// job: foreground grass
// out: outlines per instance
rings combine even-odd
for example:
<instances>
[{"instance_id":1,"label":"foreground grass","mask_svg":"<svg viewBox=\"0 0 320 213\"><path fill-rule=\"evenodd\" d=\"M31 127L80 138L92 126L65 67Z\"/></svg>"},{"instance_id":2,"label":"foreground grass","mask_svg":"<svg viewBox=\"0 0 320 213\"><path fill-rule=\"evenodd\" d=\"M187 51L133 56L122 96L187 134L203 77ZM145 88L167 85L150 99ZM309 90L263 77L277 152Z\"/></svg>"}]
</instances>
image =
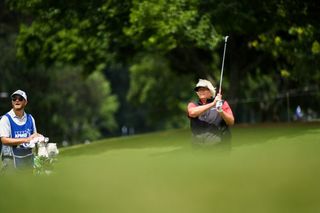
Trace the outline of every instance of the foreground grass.
<instances>
[{"instance_id":1,"label":"foreground grass","mask_svg":"<svg viewBox=\"0 0 320 213\"><path fill-rule=\"evenodd\" d=\"M320 212L320 205L318 201L320 194L320 187L318 183L320 176L320 125L291 124L233 127L233 146L231 151L225 153L218 150L205 150L193 149L190 144L190 130L179 130L104 140L92 144L73 147L62 150L54 175L37 177L25 175L13 175L0 177L0 187L3 197L0 201L1 212L113 212L182 212L186 213L190 212L282 212Z\"/></svg>"}]
</instances>

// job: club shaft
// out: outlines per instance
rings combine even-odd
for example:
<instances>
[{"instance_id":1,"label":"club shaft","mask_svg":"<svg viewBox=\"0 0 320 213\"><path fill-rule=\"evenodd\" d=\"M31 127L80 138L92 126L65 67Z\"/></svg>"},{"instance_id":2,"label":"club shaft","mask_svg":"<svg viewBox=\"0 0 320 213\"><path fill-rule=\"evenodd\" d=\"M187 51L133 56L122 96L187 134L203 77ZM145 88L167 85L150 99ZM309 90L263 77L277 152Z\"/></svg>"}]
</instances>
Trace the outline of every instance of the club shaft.
<instances>
[{"instance_id":1,"label":"club shaft","mask_svg":"<svg viewBox=\"0 0 320 213\"><path fill-rule=\"evenodd\" d=\"M225 58L226 48L228 36L226 36L225 39L224 47L223 56L221 71L220 81L219 90L219 94L221 94L221 90L223 77L224 65Z\"/></svg>"}]
</instances>

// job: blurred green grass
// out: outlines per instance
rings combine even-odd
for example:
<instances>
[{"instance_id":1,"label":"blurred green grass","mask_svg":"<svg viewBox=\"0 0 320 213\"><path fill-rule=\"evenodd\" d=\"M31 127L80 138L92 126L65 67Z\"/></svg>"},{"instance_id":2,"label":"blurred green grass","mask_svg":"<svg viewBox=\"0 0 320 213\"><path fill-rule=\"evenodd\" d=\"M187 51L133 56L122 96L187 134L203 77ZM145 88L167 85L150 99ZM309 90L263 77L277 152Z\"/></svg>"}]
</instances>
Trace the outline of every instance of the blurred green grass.
<instances>
[{"instance_id":1,"label":"blurred green grass","mask_svg":"<svg viewBox=\"0 0 320 213\"><path fill-rule=\"evenodd\" d=\"M320 123L291 123L289 124L267 124L251 126L237 126L232 129L233 137L231 151L193 149L191 145L190 131L186 129L102 140L86 145L81 145L62 149L54 173L49 176L35 176L24 174L13 174L0 177L0 187L1 193L0 206L1 212L135 212L143 213L174 212L199 212L203 213L222 212L320 212L320 204L318 200L320 193L320 188L318 182L320 178Z\"/></svg>"}]
</instances>

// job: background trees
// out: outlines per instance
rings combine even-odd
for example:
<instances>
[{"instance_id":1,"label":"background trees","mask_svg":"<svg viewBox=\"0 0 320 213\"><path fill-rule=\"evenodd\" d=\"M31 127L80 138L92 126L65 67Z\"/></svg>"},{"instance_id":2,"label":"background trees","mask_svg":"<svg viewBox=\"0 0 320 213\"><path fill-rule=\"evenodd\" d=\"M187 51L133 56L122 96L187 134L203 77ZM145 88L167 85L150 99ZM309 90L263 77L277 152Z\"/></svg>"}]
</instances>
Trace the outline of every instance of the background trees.
<instances>
[{"instance_id":1,"label":"background trees","mask_svg":"<svg viewBox=\"0 0 320 213\"><path fill-rule=\"evenodd\" d=\"M11 60L15 60L13 42L17 34L16 51L21 69L14 69L17 74L28 73L38 86L29 89L35 96L44 90L56 100L69 100L53 105L44 99L45 104L52 107L47 111L56 115L47 117L48 132L54 123L61 123L65 118L64 109L69 109L71 114L84 112L88 124L79 124L77 116L73 116L55 135L70 137L76 137L69 129L78 129L79 140L83 140L89 134L91 139L107 134L117 134L122 126L134 127L137 132L176 127L186 126L188 122L185 116L185 105L192 98L193 86L199 78L209 78L217 84L219 80L220 67L223 44L221 37L229 34L224 83L224 95L230 102L236 114L238 122L254 122L272 120L286 120L286 110L292 113L297 104L315 111L319 105L319 92L318 85L320 81L319 62L320 47L319 42L319 5L312 1L258 1L245 0L241 1L229 0L220 1L182 0L167 0L153 1L147 0L101 1L93 0L82 2L77 1L9 0L6 8L1 8L12 18L9 22L1 21L9 27L20 25L18 35L15 28L14 33L4 33L12 38ZM2 83L8 89L16 84L10 80L14 74L6 70L6 81ZM102 89L107 91L99 97L105 97L97 109L93 100L100 99L93 95ZM82 109L74 106L78 104L71 99L80 99L86 97ZM14 64L8 59L6 63L0 63L7 70ZM93 130L90 134L83 130L89 126ZM40 81L52 86L44 88ZM86 95L82 95L81 89L87 91ZM102 112L94 117L93 112ZM56 93L61 89L66 93ZM71 96L66 91L74 91ZM36 112L41 109L32 107ZM111 92L116 95L109 98ZM109 92L108 81L111 87Z\"/></svg>"}]
</instances>

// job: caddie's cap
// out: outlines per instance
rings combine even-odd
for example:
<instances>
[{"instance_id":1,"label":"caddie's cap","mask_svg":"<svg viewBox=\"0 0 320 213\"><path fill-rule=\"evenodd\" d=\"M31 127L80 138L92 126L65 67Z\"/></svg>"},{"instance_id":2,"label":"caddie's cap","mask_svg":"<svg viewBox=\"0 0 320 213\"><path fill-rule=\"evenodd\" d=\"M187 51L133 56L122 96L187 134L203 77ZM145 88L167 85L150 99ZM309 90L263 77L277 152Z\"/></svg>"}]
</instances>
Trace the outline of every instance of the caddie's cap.
<instances>
[{"instance_id":1,"label":"caddie's cap","mask_svg":"<svg viewBox=\"0 0 320 213\"><path fill-rule=\"evenodd\" d=\"M15 91L13 94L12 92L11 98L15 95L20 95L21 96L26 100L27 100L27 96L25 92L21 90L19 90Z\"/></svg>"},{"instance_id":2,"label":"caddie's cap","mask_svg":"<svg viewBox=\"0 0 320 213\"><path fill-rule=\"evenodd\" d=\"M209 89L213 97L215 97L216 93L216 91L215 87L213 87L212 83L210 81L203 79L199 79L199 80L195 88L194 89L195 91L199 91L197 90L202 87L207 88Z\"/></svg>"}]
</instances>

